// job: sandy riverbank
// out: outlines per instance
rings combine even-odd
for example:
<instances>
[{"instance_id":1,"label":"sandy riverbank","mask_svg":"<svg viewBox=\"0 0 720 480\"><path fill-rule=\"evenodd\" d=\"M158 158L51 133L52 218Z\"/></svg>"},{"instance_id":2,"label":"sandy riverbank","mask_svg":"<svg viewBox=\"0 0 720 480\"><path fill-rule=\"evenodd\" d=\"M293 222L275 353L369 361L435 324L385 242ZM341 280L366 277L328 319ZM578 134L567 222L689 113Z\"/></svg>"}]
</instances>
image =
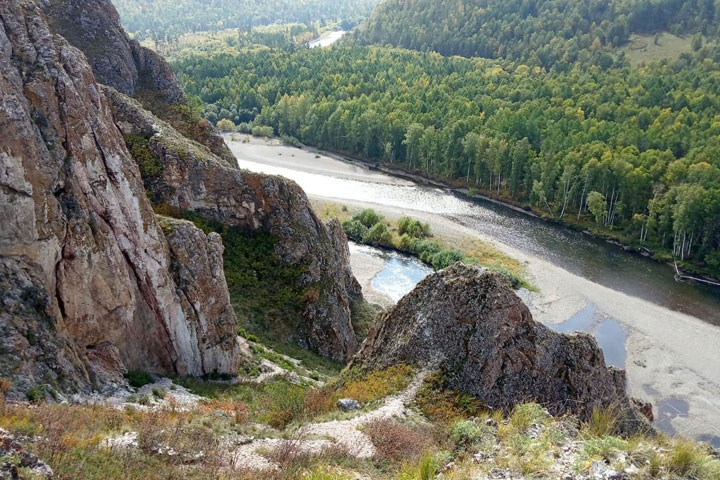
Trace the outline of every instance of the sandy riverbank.
<instances>
[{"instance_id":1,"label":"sandy riverbank","mask_svg":"<svg viewBox=\"0 0 720 480\"><path fill-rule=\"evenodd\" d=\"M329 176L327 188L310 192L314 204L319 211L326 202L333 202L353 208L372 208L392 220L407 214L429 223L434 234L460 247L482 240L493 245L504 253L524 263L530 278L541 291L532 295L530 305L535 319L548 323L561 323L591 303L602 313L617 320L628 330L627 365L628 387L632 395L653 401L661 429L712 441L720 446L720 361L716 358L720 348L720 329L699 319L597 284L557 266L547 260L512 247L473 229L464 226L456 220L439 214L348 198L335 199L331 183L337 178L367 182L368 200L373 199L373 183L406 187L408 182L339 161L332 155L316 157L317 153L278 145L272 146L261 140L253 139L250 144L228 143L239 158L283 169L286 175L303 184L303 174L311 173ZM362 260L355 260L361 276L363 267ZM445 205L437 205L437 211L445 211Z\"/></svg>"}]
</instances>

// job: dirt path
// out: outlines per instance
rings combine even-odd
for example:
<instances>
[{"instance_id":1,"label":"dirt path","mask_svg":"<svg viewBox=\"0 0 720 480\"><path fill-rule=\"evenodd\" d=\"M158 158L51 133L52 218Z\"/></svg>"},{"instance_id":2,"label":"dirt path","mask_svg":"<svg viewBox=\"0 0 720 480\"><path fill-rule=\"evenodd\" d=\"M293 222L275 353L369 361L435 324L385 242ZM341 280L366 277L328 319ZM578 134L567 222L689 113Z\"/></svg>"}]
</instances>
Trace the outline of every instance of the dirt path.
<instances>
[{"instance_id":1,"label":"dirt path","mask_svg":"<svg viewBox=\"0 0 720 480\"><path fill-rule=\"evenodd\" d=\"M262 470L277 469L278 465L263 455L272 450L277 451L292 450L296 453L317 454L330 447L340 447L346 449L349 454L357 458L370 458L376 453L370 437L357 428L379 420L405 416L409 413L408 405L415 397L428 373L427 371L420 371L413 379L406 389L399 394L387 397L380 407L347 420L337 420L310 424L300 427L292 439L258 439L241 446L232 453L232 463L235 468L241 469Z\"/></svg>"}]
</instances>

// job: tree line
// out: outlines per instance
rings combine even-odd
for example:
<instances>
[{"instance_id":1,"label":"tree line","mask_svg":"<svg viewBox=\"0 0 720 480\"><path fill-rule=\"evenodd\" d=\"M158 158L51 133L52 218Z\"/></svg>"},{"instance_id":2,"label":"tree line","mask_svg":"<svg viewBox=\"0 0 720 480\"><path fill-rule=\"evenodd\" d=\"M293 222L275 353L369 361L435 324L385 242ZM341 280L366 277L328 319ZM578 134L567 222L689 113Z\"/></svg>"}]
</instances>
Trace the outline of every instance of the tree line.
<instances>
[{"instance_id":1,"label":"tree line","mask_svg":"<svg viewBox=\"0 0 720 480\"><path fill-rule=\"evenodd\" d=\"M437 178L453 180L506 199L529 203L560 220L591 221L616 236L696 263L720 274L720 49L705 47L694 56L686 54L674 62L666 61L635 69L625 66L606 70L576 64L566 73L494 61L453 57L394 49L347 46L325 50L271 51L245 51L237 54L187 58L175 65L187 91L200 97L207 106L204 114L212 120L227 119L236 124L269 125L276 134L296 138L305 143L348 152Z\"/></svg>"},{"instance_id":2,"label":"tree line","mask_svg":"<svg viewBox=\"0 0 720 480\"><path fill-rule=\"evenodd\" d=\"M614 48L627 44L632 33L652 33L667 31L676 34L700 33L714 38L718 32L720 2L716 0L462 0L447 1L427 0L388 0L377 7L370 18L356 31L355 40L363 44L391 45L423 51L435 51L445 55L511 59L531 65L568 69L576 60L610 68L616 59Z\"/></svg>"},{"instance_id":3,"label":"tree line","mask_svg":"<svg viewBox=\"0 0 720 480\"><path fill-rule=\"evenodd\" d=\"M249 32L255 26L278 24L300 23L310 25L341 22L343 27L348 30L369 16L378 0L219 0L113 0L126 30L139 40L151 39L155 41L172 43L182 34L202 32L216 32L227 29L234 28Z\"/></svg>"}]
</instances>

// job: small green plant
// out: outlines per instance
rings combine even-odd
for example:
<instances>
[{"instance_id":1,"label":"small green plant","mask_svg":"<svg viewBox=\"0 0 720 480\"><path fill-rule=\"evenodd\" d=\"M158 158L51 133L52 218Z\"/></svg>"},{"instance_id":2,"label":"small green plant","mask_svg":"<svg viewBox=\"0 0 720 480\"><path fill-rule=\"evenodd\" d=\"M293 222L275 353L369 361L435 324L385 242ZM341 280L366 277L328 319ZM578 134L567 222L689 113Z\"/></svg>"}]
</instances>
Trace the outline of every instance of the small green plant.
<instances>
[{"instance_id":1,"label":"small green plant","mask_svg":"<svg viewBox=\"0 0 720 480\"><path fill-rule=\"evenodd\" d=\"M41 385L35 385L28 390L26 394L27 399L32 403L38 403L45 400L46 396L46 390L45 386Z\"/></svg>"},{"instance_id":2,"label":"small green plant","mask_svg":"<svg viewBox=\"0 0 720 480\"><path fill-rule=\"evenodd\" d=\"M672 449L667 459L666 467L669 472L679 477L686 478L691 478L701 480L715 480L720 479L720 461L711 457L705 449L698 444L689 440L682 439L675 442Z\"/></svg>"},{"instance_id":3,"label":"small green plant","mask_svg":"<svg viewBox=\"0 0 720 480\"><path fill-rule=\"evenodd\" d=\"M405 463L396 477L396 480L430 480L435 479L439 471L437 458L427 453L420 457L417 463L413 464L409 463Z\"/></svg>"},{"instance_id":4,"label":"small green plant","mask_svg":"<svg viewBox=\"0 0 720 480\"><path fill-rule=\"evenodd\" d=\"M249 332L243 328L238 328L238 335L244 338L249 341L253 342L258 343L260 342L259 338L255 335Z\"/></svg>"},{"instance_id":5,"label":"small green plant","mask_svg":"<svg viewBox=\"0 0 720 480\"><path fill-rule=\"evenodd\" d=\"M167 393L165 389L163 388L158 387L154 387L153 389L152 387L152 393L154 397L160 400L164 399Z\"/></svg>"},{"instance_id":6,"label":"small green plant","mask_svg":"<svg viewBox=\"0 0 720 480\"><path fill-rule=\"evenodd\" d=\"M601 438L615 433L616 419L613 409L601 409L595 408L589 421L585 426L584 430L592 436Z\"/></svg>"},{"instance_id":7,"label":"small green plant","mask_svg":"<svg viewBox=\"0 0 720 480\"><path fill-rule=\"evenodd\" d=\"M131 387L136 388L140 388L145 385L153 383L153 379L151 375L145 371L139 370L132 370L127 372L124 376L128 382Z\"/></svg>"},{"instance_id":8,"label":"small green plant","mask_svg":"<svg viewBox=\"0 0 720 480\"><path fill-rule=\"evenodd\" d=\"M455 423L452 428L450 437L455 445L456 450L463 450L465 451L479 448L488 440L494 440L492 428L484 424L475 421L467 420L460 420Z\"/></svg>"}]
</instances>

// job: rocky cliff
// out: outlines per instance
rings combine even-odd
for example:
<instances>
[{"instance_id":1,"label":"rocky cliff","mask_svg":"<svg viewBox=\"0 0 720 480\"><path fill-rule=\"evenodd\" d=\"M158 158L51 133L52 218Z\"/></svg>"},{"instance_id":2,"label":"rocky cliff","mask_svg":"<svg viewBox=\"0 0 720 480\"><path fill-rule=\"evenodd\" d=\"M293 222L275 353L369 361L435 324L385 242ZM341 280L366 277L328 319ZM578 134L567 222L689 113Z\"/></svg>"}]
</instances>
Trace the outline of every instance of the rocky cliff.
<instances>
[{"instance_id":1,"label":"rocky cliff","mask_svg":"<svg viewBox=\"0 0 720 480\"><path fill-rule=\"evenodd\" d=\"M0 145L0 300L0 376L12 378L17 393L42 382L64 390L108 387L121 381L123 371L136 368L164 374L199 375L215 371L235 373L239 357L239 346L231 316L210 318L194 309L193 292L223 289L216 275L205 275L217 269L217 259L198 262L203 265L179 286L171 273L173 258L218 255L213 240L195 236L182 255L169 246L146 197L140 173L113 121L112 113L84 55L60 37L52 34L40 10L32 2L0 1Z\"/></svg>"},{"instance_id":2,"label":"rocky cliff","mask_svg":"<svg viewBox=\"0 0 720 480\"><path fill-rule=\"evenodd\" d=\"M61 35L85 54L99 83L110 86L127 95L141 99L145 107L167 119L184 134L207 146L228 164L233 165L236 160L212 124L193 115L188 106L181 88L169 64L161 57L128 37L121 25L119 15L110 0L44 0L41 4L52 31Z\"/></svg>"},{"instance_id":3,"label":"rocky cliff","mask_svg":"<svg viewBox=\"0 0 720 480\"><path fill-rule=\"evenodd\" d=\"M606 367L602 352L590 335L580 333L571 335L559 334L534 321L527 307L513 291L507 279L501 275L472 266L457 264L427 278L395 306L382 315L353 361L352 366L375 370L399 363L406 363L444 372L448 388L471 394L489 408L509 410L518 403L532 401L542 404L554 415L573 413L584 419L589 419L595 409L616 409L621 420L620 426L626 433L649 427L625 393L625 375L623 371Z\"/></svg>"},{"instance_id":4,"label":"rocky cliff","mask_svg":"<svg viewBox=\"0 0 720 480\"><path fill-rule=\"evenodd\" d=\"M347 238L337 222L326 226L315 215L304 192L293 182L283 178L258 174L229 167L206 148L182 136L170 125L158 119L134 100L111 88L106 88L105 93L110 102L116 124L130 144L141 169L148 194L156 204L165 206L177 212L190 211L225 226L270 233L277 241L275 251L281 262L301 269L302 275L293 290L303 293L305 300L302 306L303 323L296 333L296 341L326 357L345 362L356 352L357 343L351 322L350 302L361 297L360 288L350 269Z\"/></svg>"}]
</instances>

